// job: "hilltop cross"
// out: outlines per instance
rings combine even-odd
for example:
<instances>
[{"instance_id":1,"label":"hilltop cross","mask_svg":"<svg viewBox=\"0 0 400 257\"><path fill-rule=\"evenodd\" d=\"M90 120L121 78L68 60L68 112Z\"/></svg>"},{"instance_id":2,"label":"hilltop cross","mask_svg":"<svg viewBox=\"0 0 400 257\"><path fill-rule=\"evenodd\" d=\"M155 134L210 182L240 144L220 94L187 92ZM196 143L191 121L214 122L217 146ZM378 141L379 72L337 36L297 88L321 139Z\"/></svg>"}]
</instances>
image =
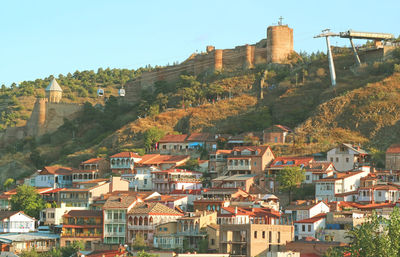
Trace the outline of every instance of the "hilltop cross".
<instances>
[{"instance_id":1,"label":"hilltop cross","mask_svg":"<svg viewBox=\"0 0 400 257\"><path fill-rule=\"evenodd\" d=\"M283 21L283 17L281 16L280 16L278 24L280 25L284 24L281 22Z\"/></svg>"}]
</instances>

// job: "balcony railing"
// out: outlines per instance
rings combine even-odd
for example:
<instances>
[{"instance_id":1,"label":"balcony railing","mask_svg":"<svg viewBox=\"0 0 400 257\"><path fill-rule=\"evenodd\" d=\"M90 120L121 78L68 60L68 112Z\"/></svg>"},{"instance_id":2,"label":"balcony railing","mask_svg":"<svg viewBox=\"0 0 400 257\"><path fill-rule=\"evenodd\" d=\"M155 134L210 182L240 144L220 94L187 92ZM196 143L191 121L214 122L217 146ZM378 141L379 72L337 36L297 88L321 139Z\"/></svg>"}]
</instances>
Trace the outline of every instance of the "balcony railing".
<instances>
[{"instance_id":1,"label":"balcony railing","mask_svg":"<svg viewBox=\"0 0 400 257\"><path fill-rule=\"evenodd\" d=\"M153 230L155 229L155 225L129 225L128 223L128 229L135 230Z\"/></svg>"},{"instance_id":2,"label":"balcony railing","mask_svg":"<svg viewBox=\"0 0 400 257\"><path fill-rule=\"evenodd\" d=\"M104 223L110 224L111 223L124 223L124 224L126 223L126 219L106 219L105 218Z\"/></svg>"},{"instance_id":3,"label":"balcony railing","mask_svg":"<svg viewBox=\"0 0 400 257\"><path fill-rule=\"evenodd\" d=\"M63 232L62 237L83 237L88 238L86 237L95 238L100 237L101 239L102 235L102 234L97 233L93 234L83 233L64 233Z\"/></svg>"},{"instance_id":4,"label":"balcony railing","mask_svg":"<svg viewBox=\"0 0 400 257\"><path fill-rule=\"evenodd\" d=\"M227 168L228 166L228 170L251 170L251 165L228 165Z\"/></svg>"}]
</instances>

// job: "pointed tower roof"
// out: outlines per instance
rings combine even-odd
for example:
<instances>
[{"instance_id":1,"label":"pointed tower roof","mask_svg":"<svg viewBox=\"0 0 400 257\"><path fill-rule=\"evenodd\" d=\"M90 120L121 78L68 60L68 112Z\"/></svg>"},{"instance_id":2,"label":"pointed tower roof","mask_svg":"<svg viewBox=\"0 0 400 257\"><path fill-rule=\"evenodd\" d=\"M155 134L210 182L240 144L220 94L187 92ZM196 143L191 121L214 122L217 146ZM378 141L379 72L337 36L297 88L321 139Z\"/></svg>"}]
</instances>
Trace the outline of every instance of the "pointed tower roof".
<instances>
[{"instance_id":1,"label":"pointed tower roof","mask_svg":"<svg viewBox=\"0 0 400 257\"><path fill-rule=\"evenodd\" d=\"M56 80L55 79L54 77L48 86L45 90L48 91L58 91L62 92L63 91Z\"/></svg>"}]
</instances>

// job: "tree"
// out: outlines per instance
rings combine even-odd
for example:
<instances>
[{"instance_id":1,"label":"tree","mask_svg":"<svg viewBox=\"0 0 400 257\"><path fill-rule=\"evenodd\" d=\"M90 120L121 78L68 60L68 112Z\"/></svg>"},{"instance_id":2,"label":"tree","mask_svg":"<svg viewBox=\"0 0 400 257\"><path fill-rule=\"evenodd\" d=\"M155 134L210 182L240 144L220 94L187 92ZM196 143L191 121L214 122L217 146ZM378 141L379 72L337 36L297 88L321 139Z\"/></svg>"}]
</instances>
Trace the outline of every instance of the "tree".
<instances>
[{"instance_id":1,"label":"tree","mask_svg":"<svg viewBox=\"0 0 400 257\"><path fill-rule=\"evenodd\" d=\"M154 145L156 143L165 135L165 132L162 130L156 127L152 127L144 132L144 145L146 149L147 150L151 149Z\"/></svg>"},{"instance_id":2,"label":"tree","mask_svg":"<svg viewBox=\"0 0 400 257\"><path fill-rule=\"evenodd\" d=\"M278 175L277 179L279 183L280 188L283 190L288 192L289 196L289 202L291 202L292 198L292 192L305 178L305 174L304 170L299 167L285 167Z\"/></svg>"},{"instance_id":3,"label":"tree","mask_svg":"<svg viewBox=\"0 0 400 257\"><path fill-rule=\"evenodd\" d=\"M16 194L11 197L11 209L15 211L22 211L28 215L39 219L39 214L41 210L45 208L45 204L43 199L41 197L36 191L34 187L26 185L22 185L17 187Z\"/></svg>"},{"instance_id":4,"label":"tree","mask_svg":"<svg viewBox=\"0 0 400 257\"><path fill-rule=\"evenodd\" d=\"M6 180L3 185L4 189L7 191L14 185L15 181L13 178L10 178L6 179Z\"/></svg>"},{"instance_id":5,"label":"tree","mask_svg":"<svg viewBox=\"0 0 400 257\"><path fill-rule=\"evenodd\" d=\"M137 233L134 241L132 244L132 248L135 250L142 250L143 253L145 251L143 250L147 248L147 246L146 241L144 239L142 235L138 234Z\"/></svg>"},{"instance_id":6,"label":"tree","mask_svg":"<svg viewBox=\"0 0 400 257\"><path fill-rule=\"evenodd\" d=\"M148 253L143 250L140 252L138 252L137 257L157 257L160 255L156 254L152 254Z\"/></svg>"},{"instance_id":7,"label":"tree","mask_svg":"<svg viewBox=\"0 0 400 257\"><path fill-rule=\"evenodd\" d=\"M365 222L361 226L353 227L353 229L348 232L348 235L351 240L349 246L342 248L332 248L327 251L324 256L328 257L345 256L361 256L365 257L382 256L380 257L389 256L399 256L400 252L400 214L399 210L396 206L391 214L390 213L389 219L379 216L374 212L369 221Z\"/></svg>"},{"instance_id":8,"label":"tree","mask_svg":"<svg viewBox=\"0 0 400 257\"><path fill-rule=\"evenodd\" d=\"M180 166L180 168L189 170L193 171L197 171L199 168L199 163L198 159L192 159L188 160L183 166Z\"/></svg>"}]
</instances>

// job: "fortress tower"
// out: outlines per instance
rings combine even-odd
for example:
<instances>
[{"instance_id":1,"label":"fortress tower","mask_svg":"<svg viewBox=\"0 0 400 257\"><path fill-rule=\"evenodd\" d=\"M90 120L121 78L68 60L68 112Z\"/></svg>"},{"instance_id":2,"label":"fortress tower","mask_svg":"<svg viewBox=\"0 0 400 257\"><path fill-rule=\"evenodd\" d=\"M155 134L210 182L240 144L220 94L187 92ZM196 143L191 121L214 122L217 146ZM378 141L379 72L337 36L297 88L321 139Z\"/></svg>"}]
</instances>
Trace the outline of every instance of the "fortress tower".
<instances>
[{"instance_id":1,"label":"fortress tower","mask_svg":"<svg viewBox=\"0 0 400 257\"><path fill-rule=\"evenodd\" d=\"M46 89L45 88L46 93L46 97L50 103L58 103L61 101L62 95L62 91L63 91L55 79L54 77L52 80Z\"/></svg>"},{"instance_id":2,"label":"fortress tower","mask_svg":"<svg viewBox=\"0 0 400 257\"><path fill-rule=\"evenodd\" d=\"M285 60L288 56L290 54L294 51L293 48L293 29L289 28L288 25L284 25L280 24L276 26L271 26L267 28L267 63L280 63Z\"/></svg>"}]
</instances>

